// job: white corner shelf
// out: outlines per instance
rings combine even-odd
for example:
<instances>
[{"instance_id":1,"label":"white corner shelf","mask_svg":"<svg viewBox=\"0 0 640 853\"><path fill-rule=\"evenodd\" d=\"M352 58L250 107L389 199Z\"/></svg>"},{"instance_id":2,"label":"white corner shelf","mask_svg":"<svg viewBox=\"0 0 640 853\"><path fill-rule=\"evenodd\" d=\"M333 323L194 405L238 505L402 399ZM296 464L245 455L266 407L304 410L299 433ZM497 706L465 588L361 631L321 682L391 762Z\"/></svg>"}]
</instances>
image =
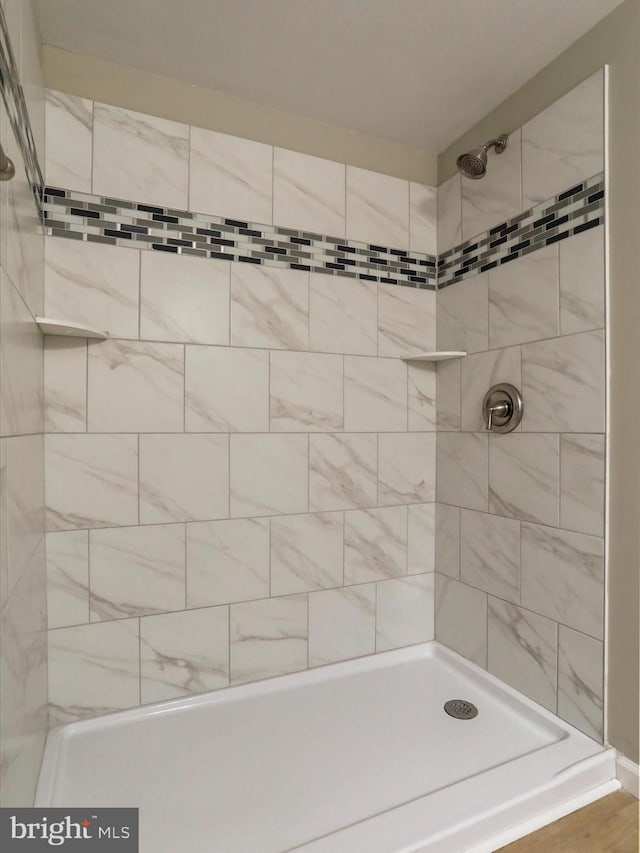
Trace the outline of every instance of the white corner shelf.
<instances>
[{"instance_id":1,"label":"white corner shelf","mask_svg":"<svg viewBox=\"0 0 640 853\"><path fill-rule=\"evenodd\" d=\"M104 340L108 339L109 333L102 331L89 327L85 327L80 324L43 317L35 317L36 322L43 334L70 337Z\"/></svg>"},{"instance_id":2,"label":"white corner shelf","mask_svg":"<svg viewBox=\"0 0 640 853\"><path fill-rule=\"evenodd\" d=\"M402 357L402 361L413 361L436 362L452 359L465 357L468 353L465 351L430 351Z\"/></svg>"}]
</instances>

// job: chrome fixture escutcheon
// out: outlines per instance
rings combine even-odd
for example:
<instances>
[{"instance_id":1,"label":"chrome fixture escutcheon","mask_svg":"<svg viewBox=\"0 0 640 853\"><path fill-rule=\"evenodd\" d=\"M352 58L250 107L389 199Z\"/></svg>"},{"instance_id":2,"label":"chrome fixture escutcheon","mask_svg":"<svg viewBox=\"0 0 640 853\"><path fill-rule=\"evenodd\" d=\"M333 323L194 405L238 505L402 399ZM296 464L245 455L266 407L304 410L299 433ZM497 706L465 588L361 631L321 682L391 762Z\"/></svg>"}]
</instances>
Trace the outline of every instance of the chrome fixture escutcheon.
<instances>
[{"instance_id":1,"label":"chrome fixture escutcheon","mask_svg":"<svg viewBox=\"0 0 640 853\"><path fill-rule=\"evenodd\" d=\"M487 432L508 433L515 429L521 422L524 409L524 405L520 391L513 385L509 383L500 383L491 387L485 396L483 402L483 414Z\"/></svg>"}]
</instances>

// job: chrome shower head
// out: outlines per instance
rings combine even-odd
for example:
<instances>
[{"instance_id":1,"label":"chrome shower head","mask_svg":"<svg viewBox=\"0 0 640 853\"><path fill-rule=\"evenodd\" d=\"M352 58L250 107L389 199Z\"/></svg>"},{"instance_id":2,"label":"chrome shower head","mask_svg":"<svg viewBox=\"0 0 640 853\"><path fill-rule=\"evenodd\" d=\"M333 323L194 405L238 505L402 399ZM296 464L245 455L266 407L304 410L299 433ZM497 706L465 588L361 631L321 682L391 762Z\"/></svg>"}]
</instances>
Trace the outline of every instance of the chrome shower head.
<instances>
[{"instance_id":1,"label":"chrome shower head","mask_svg":"<svg viewBox=\"0 0 640 853\"><path fill-rule=\"evenodd\" d=\"M488 151L492 146L498 155L505 150L508 142L508 134L503 134L479 147L475 148L468 152L461 154L457 159L456 164L459 172L466 177L476 180L481 178L486 174L487 156Z\"/></svg>"}]
</instances>

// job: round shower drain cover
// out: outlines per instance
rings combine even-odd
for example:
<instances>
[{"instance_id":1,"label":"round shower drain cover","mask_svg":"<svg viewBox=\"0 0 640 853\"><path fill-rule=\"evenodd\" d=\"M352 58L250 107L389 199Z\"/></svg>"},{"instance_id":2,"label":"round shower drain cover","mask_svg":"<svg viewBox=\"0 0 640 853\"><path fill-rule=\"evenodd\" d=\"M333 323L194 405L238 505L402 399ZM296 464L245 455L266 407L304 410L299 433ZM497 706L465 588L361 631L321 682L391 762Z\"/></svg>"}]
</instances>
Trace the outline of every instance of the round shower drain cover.
<instances>
[{"instance_id":1,"label":"round shower drain cover","mask_svg":"<svg viewBox=\"0 0 640 853\"><path fill-rule=\"evenodd\" d=\"M444 705L444 709L447 714L457 719L461 719L465 720L474 718L478 715L478 711L475 705L465 700L457 699L447 701Z\"/></svg>"}]
</instances>

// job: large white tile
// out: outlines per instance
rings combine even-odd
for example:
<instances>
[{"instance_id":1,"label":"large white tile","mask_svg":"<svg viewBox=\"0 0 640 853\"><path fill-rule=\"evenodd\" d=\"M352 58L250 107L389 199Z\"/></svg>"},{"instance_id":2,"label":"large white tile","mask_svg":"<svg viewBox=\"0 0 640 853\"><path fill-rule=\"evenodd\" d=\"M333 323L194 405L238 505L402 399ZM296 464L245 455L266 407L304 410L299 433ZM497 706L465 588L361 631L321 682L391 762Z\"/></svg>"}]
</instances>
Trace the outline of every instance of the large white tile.
<instances>
[{"instance_id":1,"label":"large white tile","mask_svg":"<svg viewBox=\"0 0 640 853\"><path fill-rule=\"evenodd\" d=\"M602 538L536 525L522 524L522 604L539 613L598 639L603 639L604 601L604 544Z\"/></svg>"},{"instance_id":2,"label":"large white tile","mask_svg":"<svg viewBox=\"0 0 640 853\"><path fill-rule=\"evenodd\" d=\"M438 252L442 253L462 242L462 199L461 174L455 174L437 188L437 238Z\"/></svg>"},{"instance_id":3,"label":"large white tile","mask_svg":"<svg viewBox=\"0 0 640 853\"><path fill-rule=\"evenodd\" d=\"M140 435L140 520L142 524L203 520L228 517L229 512L229 456L227 435L192 434Z\"/></svg>"},{"instance_id":4,"label":"large white tile","mask_svg":"<svg viewBox=\"0 0 640 853\"><path fill-rule=\"evenodd\" d=\"M270 531L269 518L256 518L194 523L187 525L187 606L191 608L257 599L269 597Z\"/></svg>"},{"instance_id":5,"label":"large white tile","mask_svg":"<svg viewBox=\"0 0 640 853\"><path fill-rule=\"evenodd\" d=\"M435 501L436 479L436 433L381 433L378 438L379 459L378 468L378 502L383 505L391 505L401 503L418 503Z\"/></svg>"},{"instance_id":6,"label":"large white tile","mask_svg":"<svg viewBox=\"0 0 640 853\"><path fill-rule=\"evenodd\" d=\"M378 285L378 356L401 357L434 349L436 337L436 309L435 292L394 285Z\"/></svg>"},{"instance_id":7,"label":"large white tile","mask_svg":"<svg viewBox=\"0 0 640 853\"><path fill-rule=\"evenodd\" d=\"M88 531L66 531L47 534L46 545L47 571L47 605L49 629L89 623L89 564Z\"/></svg>"},{"instance_id":8,"label":"large white tile","mask_svg":"<svg viewBox=\"0 0 640 853\"><path fill-rule=\"evenodd\" d=\"M296 671L307 668L308 608L306 594L230 605L230 644L231 684L237 684Z\"/></svg>"},{"instance_id":9,"label":"large white tile","mask_svg":"<svg viewBox=\"0 0 640 853\"><path fill-rule=\"evenodd\" d=\"M525 208L545 200L585 179L602 171L604 167L604 104L603 73L601 69L522 126L523 204Z\"/></svg>"},{"instance_id":10,"label":"large white tile","mask_svg":"<svg viewBox=\"0 0 640 853\"><path fill-rule=\"evenodd\" d=\"M560 438L560 527L600 536L604 535L605 489L605 435L590 435L562 434Z\"/></svg>"},{"instance_id":11,"label":"large white tile","mask_svg":"<svg viewBox=\"0 0 640 853\"><path fill-rule=\"evenodd\" d=\"M269 145L234 136L192 126L190 130L189 210L260 223L272 223L273 148Z\"/></svg>"},{"instance_id":12,"label":"large white tile","mask_svg":"<svg viewBox=\"0 0 640 853\"><path fill-rule=\"evenodd\" d=\"M506 435L492 435L489 444L489 510L497 514L550 525L558 525L559 483L559 444L557 435L512 434Z\"/></svg>"},{"instance_id":13,"label":"large white tile","mask_svg":"<svg viewBox=\"0 0 640 853\"><path fill-rule=\"evenodd\" d=\"M524 430L530 431L583 432L603 433L605 429L605 338L604 329L528 344L522 349L523 396L527 402L522 424Z\"/></svg>"},{"instance_id":14,"label":"large white tile","mask_svg":"<svg viewBox=\"0 0 640 853\"><path fill-rule=\"evenodd\" d=\"M49 697L51 705L51 722L60 724L87 717L99 715L138 706L140 699L139 663L139 619L124 619L112 622L56 629L49 632L48 656L49 664Z\"/></svg>"},{"instance_id":15,"label":"large white tile","mask_svg":"<svg viewBox=\"0 0 640 853\"><path fill-rule=\"evenodd\" d=\"M352 166L346 166L346 233L347 239L404 249L409 249L409 181Z\"/></svg>"},{"instance_id":16,"label":"large white tile","mask_svg":"<svg viewBox=\"0 0 640 853\"><path fill-rule=\"evenodd\" d=\"M564 335L605 327L605 280L604 225L564 240L559 245L560 297L560 333Z\"/></svg>"},{"instance_id":17,"label":"large white tile","mask_svg":"<svg viewBox=\"0 0 640 853\"><path fill-rule=\"evenodd\" d=\"M408 574L420 574L433 572L435 567L435 537L436 503L426 503L408 506Z\"/></svg>"},{"instance_id":18,"label":"large white tile","mask_svg":"<svg viewBox=\"0 0 640 853\"><path fill-rule=\"evenodd\" d=\"M95 194L127 199L142 200L148 203L183 209L188 207L189 125L96 102L94 107L93 172L92 190Z\"/></svg>"},{"instance_id":19,"label":"large white tile","mask_svg":"<svg viewBox=\"0 0 640 853\"><path fill-rule=\"evenodd\" d=\"M44 340L44 384L45 430L49 432L85 432L87 427L87 340L59 336L46 336Z\"/></svg>"},{"instance_id":20,"label":"large white tile","mask_svg":"<svg viewBox=\"0 0 640 853\"><path fill-rule=\"evenodd\" d=\"M276 517L271 520L271 595L277 596L341 586L343 579L343 513L316 513L312 514Z\"/></svg>"},{"instance_id":21,"label":"large white tile","mask_svg":"<svg viewBox=\"0 0 640 853\"><path fill-rule=\"evenodd\" d=\"M47 185L54 186L86 193L91 193L93 125L93 101L53 90L46 90L46 153L45 172Z\"/></svg>"},{"instance_id":22,"label":"large white tile","mask_svg":"<svg viewBox=\"0 0 640 853\"><path fill-rule=\"evenodd\" d=\"M309 436L309 510L314 511L347 509L376 506L377 502L377 436L373 434L326 434Z\"/></svg>"},{"instance_id":23,"label":"large white tile","mask_svg":"<svg viewBox=\"0 0 640 853\"><path fill-rule=\"evenodd\" d=\"M183 612L144 617L140 621L140 631L141 703L162 701L177 697L200 693L228 686L229 682L229 613L227 607L215 607Z\"/></svg>"},{"instance_id":24,"label":"large white tile","mask_svg":"<svg viewBox=\"0 0 640 853\"><path fill-rule=\"evenodd\" d=\"M345 512L344 555L344 580L346 585L362 583L406 575L407 571L407 508L402 506Z\"/></svg>"},{"instance_id":25,"label":"large white tile","mask_svg":"<svg viewBox=\"0 0 640 853\"><path fill-rule=\"evenodd\" d=\"M358 432L371 431L405 431L407 427L407 365L401 360L346 356L344 360L344 426L346 431Z\"/></svg>"},{"instance_id":26,"label":"large white tile","mask_svg":"<svg viewBox=\"0 0 640 853\"><path fill-rule=\"evenodd\" d=\"M496 383L512 383L517 389L522 389L521 360L521 347L511 347L470 355L460 360L461 374L461 428L465 431L479 431L486 428L483 412L483 402L486 392Z\"/></svg>"},{"instance_id":27,"label":"large white tile","mask_svg":"<svg viewBox=\"0 0 640 853\"><path fill-rule=\"evenodd\" d=\"M372 282L347 280L322 274L311 274L310 285L309 348L316 351L369 355L377 355L377 285Z\"/></svg>"},{"instance_id":28,"label":"large white tile","mask_svg":"<svg viewBox=\"0 0 640 853\"><path fill-rule=\"evenodd\" d=\"M410 251L437 255L437 188L420 184L412 181L409 185L410 211Z\"/></svg>"},{"instance_id":29,"label":"large white tile","mask_svg":"<svg viewBox=\"0 0 640 853\"><path fill-rule=\"evenodd\" d=\"M177 344L109 340L90 348L88 360L88 386L87 427L90 432L169 432L182 431L184 424L184 348Z\"/></svg>"},{"instance_id":30,"label":"large white tile","mask_svg":"<svg viewBox=\"0 0 640 853\"><path fill-rule=\"evenodd\" d=\"M230 513L232 517L243 517L308 512L308 436L301 434L277 435L247 435L231 434L230 439Z\"/></svg>"},{"instance_id":31,"label":"large white tile","mask_svg":"<svg viewBox=\"0 0 640 853\"><path fill-rule=\"evenodd\" d=\"M460 522L461 510L457 507L439 503L436 506L435 551L435 571L456 579L460 578Z\"/></svg>"},{"instance_id":32,"label":"large white tile","mask_svg":"<svg viewBox=\"0 0 640 853\"><path fill-rule=\"evenodd\" d=\"M437 365L433 365L436 373L436 425L437 431L458 432L461 426L461 362L459 358L439 362Z\"/></svg>"},{"instance_id":33,"label":"large white tile","mask_svg":"<svg viewBox=\"0 0 640 853\"><path fill-rule=\"evenodd\" d=\"M487 655L487 596L484 592L468 586L442 574L436 572L435 579L435 638L444 645L480 666L486 669Z\"/></svg>"},{"instance_id":34,"label":"large white tile","mask_svg":"<svg viewBox=\"0 0 640 853\"><path fill-rule=\"evenodd\" d=\"M137 250L72 240L49 238L45 244L45 313L48 317L80 323L109 333L113 337L138 339L139 270L140 254Z\"/></svg>"},{"instance_id":35,"label":"large white tile","mask_svg":"<svg viewBox=\"0 0 640 853\"><path fill-rule=\"evenodd\" d=\"M374 653L375 649L376 591L375 584L362 584L357 586L312 593L309 597L309 666L318 666Z\"/></svg>"},{"instance_id":36,"label":"large white tile","mask_svg":"<svg viewBox=\"0 0 640 853\"><path fill-rule=\"evenodd\" d=\"M434 575L430 573L385 581L377 584L376 631L376 651L378 652L432 640L434 636Z\"/></svg>"},{"instance_id":37,"label":"large white tile","mask_svg":"<svg viewBox=\"0 0 640 853\"><path fill-rule=\"evenodd\" d=\"M341 430L343 425L343 357L336 355L273 351L270 357L270 422L272 431L293 432L307 431L311 432Z\"/></svg>"},{"instance_id":38,"label":"large white tile","mask_svg":"<svg viewBox=\"0 0 640 853\"><path fill-rule=\"evenodd\" d=\"M521 130L510 133L506 149L498 156L491 148L485 176L481 180L470 179L463 176L461 180L462 204L462 239L466 240L485 231L517 214L522 210L521 197Z\"/></svg>"},{"instance_id":39,"label":"large white tile","mask_svg":"<svg viewBox=\"0 0 640 853\"><path fill-rule=\"evenodd\" d=\"M436 365L426 362L416 362L407 364L408 370L408 430L413 431L430 431L436 429L437 423L436 390L437 382Z\"/></svg>"},{"instance_id":40,"label":"large white tile","mask_svg":"<svg viewBox=\"0 0 640 853\"><path fill-rule=\"evenodd\" d=\"M558 645L558 713L560 717L575 726L589 736L602 743L603 737L604 648L601 642L560 625Z\"/></svg>"},{"instance_id":41,"label":"large white tile","mask_svg":"<svg viewBox=\"0 0 640 853\"><path fill-rule=\"evenodd\" d=\"M477 352L486 350L488 346L488 273L481 273L462 281L457 282L437 292L437 342L439 350L460 350L468 352Z\"/></svg>"},{"instance_id":42,"label":"large white tile","mask_svg":"<svg viewBox=\"0 0 640 853\"><path fill-rule=\"evenodd\" d=\"M438 501L457 506L486 511L488 499L488 438L486 434L468 433L448 433L442 432L437 434L437 451L436 455L437 467Z\"/></svg>"},{"instance_id":43,"label":"large white tile","mask_svg":"<svg viewBox=\"0 0 640 853\"><path fill-rule=\"evenodd\" d=\"M490 597L488 617L488 671L555 713L556 707L557 655L557 629L555 623L520 607Z\"/></svg>"},{"instance_id":44,"label":"large white tile","mask_svg":"<svg viewBox=\"0 0 640 853\"><path fill-rule=\"evenodd\" d=\"M301 271L237 263L231 265L231 343L235 346L260 347L275 349L307 350L309 340L309 274Z\"/></svg>"},{"instance_id":45,"label":"large white tile","mask_svg":"<svg viewBox=\"0 0 640 853\"><path fill-rule=\"evenodd\" d=\"M559 333L559 296L558 245L554 244L531 253L508 264L495 268L489 272L489 344L493 348L553 337Z\"/></svg>"},{"instance_id":46,"label":"large white tile","mask_svg":"<svg viewBox=\"0 0 640 853\"><path fill-rule=\"evenodd\" d=\"M45 467L47 518L47 529L52 531L78 528L101 527L136 524L138 520L138 443L136 435L50 435L45 438Z\"/></svg>"},{"instance_id":47,"label":"large white tile","mask_svg":"<svg viewBox=\"0 0 640 853\"><path fill-rule=\"evenodd\" d=\"M229 344L229 268L231 264L181 255L147 251L141 253L140 298L140 336L143 340L208 344Z\"/></svg>"},{"instance_id":48,"label":"large white tile","mask_svg":"<svg viewBox=\"0 0 640 853\"><path fill-rule=\"evenodd\" d=\"M261 350L234 348L187 346L185 360L185 428L191 432L269 432L269 353Z\"/></svg>"},{"instance_id":49,"label":"large white tile","mask_svg":"<svg viewBox=\"0 0 640 853\"><path fill-rule=\"evenodd\" d=\"M95 622L184 609L185 603L185 525L147 525L140 527L116 528L90 531L89 538L90 580L90 619Z\"/></svg>"},{"instance_id":50,"label":"large white tile","mask_svg":"<svg viewBox=\"0 0 640 853\"><path fill-rule=\"evenodd\" d=\"M520 521L462 509L461 515L460 572L461 580L468 585L476 587L490 594L514 603L520 603Z\"/></svg>"},{"instance_id":51,"label":"large white tile","mask_svg":"<svg viewBox=\"0 0 640 853\"><path fill-rule=\"evenodd\" d=\"M339 163L285 149L274 148L273 200L273 224L339 237L345 235L345 166Z\"/></svg>"}]
</instances>

